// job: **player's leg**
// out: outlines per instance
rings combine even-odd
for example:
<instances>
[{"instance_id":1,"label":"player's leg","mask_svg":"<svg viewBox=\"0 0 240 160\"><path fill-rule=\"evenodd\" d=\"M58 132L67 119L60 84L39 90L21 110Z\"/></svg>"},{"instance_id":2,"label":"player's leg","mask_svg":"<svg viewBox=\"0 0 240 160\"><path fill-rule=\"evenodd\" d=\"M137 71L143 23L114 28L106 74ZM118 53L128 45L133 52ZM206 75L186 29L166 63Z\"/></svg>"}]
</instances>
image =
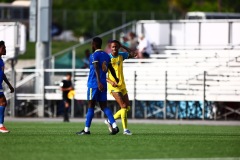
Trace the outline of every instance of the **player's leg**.
<instances>
[{"instance_id":1,"label":"player's leg","mask_svg":"<svg viewBox=\"0 0 240 160\"><path fill-rule=\"evenodd\" d=\"M124 133L127 132L131 133L130 132L128 129L128 128L127 124L128 126L127 117L127 108L129 104L124 101L124 97L122 93L120 92L114 92L113 95L116 100L117 101L121 108L120 110L121 114L121 118L122 124L124 131ZM127 102L129 102L128 100ZM126 96L126 93L125 94Z\"/></svg>"},{"instance_id":2,"label":"player's leg","mask_svg":"<svg viewBox=\"0 0 240 160\"><path fill-rule=\"evenodd\" d=\"M86 116L85 127L82 131L76 133L76 134L81 135L91 134L90 133L90 128L92 120L94 116L94 110L96 103L96 101L98 97L98 89L96 88L88 88L87 94L88 104L88 108Z\"/></svg>"},{"instance_id":3,"label":"player's leg","mask_svg":"<svg viewBox=\"0 0 240 160\"><path fill-rule=\"evenodd\" d=\"M95 100L89 100L88 103L88 108L86 116L85 126L83 130L79 132L78 132L75 134L82 135L89 135L90 133L90 128L92 121L92 120L94 116L94 109L96 102Z\"/></svg>"},{"instance_id":4,"label":"player's leg","mask_svg":"<svg viewBox=\"0 0 240 160\"><path fill-rule=\"evenodd\" d=\"M69 122L69 109L71 105L71 100L70 99L68 100L64 100L64 106L65 104L64 109L64 122Z\"/></svg>"},{"instance_id":5,"label":"player's leg","mask_svg":"<svg viewBox=\"0 0 240 160\"><path fill-rule=\"evenodd\" d=\"M129 98L127 92L124 94L123 92L123 99L127 106L127 112L130 111L131 107L130 106Z\"/></svg>"},{"instance_id":6,"label":"player's leg","mask_svg":"<svg viewBox=\"0 0 240 160\"><path fill-rule=\"evenodd\" d=\"M124 101L127 107L127 113L130 109L130 105L129 98L127 92L127 91L122 92L124 93L123 96L124 94L123 98L123 102ZM123 134L127 135L131 135L133 134L129 131L131 130L125 129ZM127 119L126 120L126 124L128 124Z\"/></svg>"},{"instance_id":7,"label":"player's leg","mask_svg":"<svg viewBox=\"0 0 240 160\"><path fill-rule=\"evenodd\" d=\"M105 114L107 117L111 127L111 129L109 129L111 133L110 134L114 135L118 133L119 131L119 129L113 116L112 112L108 106L107 108L107 101L100 101L99 104L101 109Z\"/></svg>"},{"instance_id":8,"label":"player's leg","mask_svg":"<svg viewBox=\"0 0 240 160\"><path fill-rule=\"evenodd\" d=\"M111 126L112 126L112 130L111 134L114 135L118 133L119 131L119 130L116 123L111 110L110 110L108 106L107 108L107 91L104 91L100 93L99 102L100 107L101 109L105 114L110 122Z\"/></svg>"},{"instance_id":9,"label":"player's leg","mask_svg":"<svg viewBox=\"0 0 240 160\"><path fill-rule=\"evenodd\" d=\"M8 133L11 131L7 130L7 129L4 125L4 114L6 105L7 105L5 96L3 94L1 95L0 96L0 132L3 133Z\"/></svg>"},{"instance_id":10,"label":"player's leg","mask_svg":"<svg viewBox=\"0 0 240 160\"><path fill-rule=\"evenodd\" d=\"M121 109L117 111L113 116L115 120L119 119L120 117L121 119ZM105 120L104 122L108 127L109 131L112 132L112 126L109 120L109 119ZM114 90L116 91L111 91L110 95L111 94L113 97L112 93L115 92L121 92L118 90Z\"/></svg>"},{"instance_id":11,"label":"player's leg","mask_svg":"<svg viewBox=\"0 0 240 160\"><path fill-rule=\"evenodd\" d=\"M127 113L130 109L130 105L129 100L127 92L123 97L123 101L126 103L127 107ZM114 115L114 119L116 120L120 118L121 118L121 106L120 108ZM119 104L123 102L118 102L118 101L114 96L115 99L118 103ZM121 101L120 99L119 101Z\"/></svg>"},{"instance_id":12,"label":"player's leg","mask_svg":"<svg viewBox=\"0 0 240 160\"><path fill-rule=\"evenodd\" d=\"M127 105L127 113L130 109L130 104L128 96L127 91L126 89L119 91L118 91L114 93L120 92L123 93L124 97L123 95L123 100ZM120 110L117 111L114 115L114 119L116 120L120 118L121 118L121 108L120 106ZM120 100L115 98L118 98L113 96L117 102L118 104L122 104L121 99ZM113 90L111 93L112 96L114 94Z\"/></svg>"},{"instance_id":13,"label":"player's leg","mask_svg":"<svg viewBox=\"0 0 240 160\"><path fill-rule=\"evenodd\" d=\"M120 109L114 114L114 118L116 120L118 119L121 118L121 106ZM115 95L115 93L118 93L118 92L111 92L112 96L114 97L118 104L120 103L118 102L120 100L116 99L116 97L114 95ZM113 94L114 94L114 95Z\"/></svg>"}]
</instances>

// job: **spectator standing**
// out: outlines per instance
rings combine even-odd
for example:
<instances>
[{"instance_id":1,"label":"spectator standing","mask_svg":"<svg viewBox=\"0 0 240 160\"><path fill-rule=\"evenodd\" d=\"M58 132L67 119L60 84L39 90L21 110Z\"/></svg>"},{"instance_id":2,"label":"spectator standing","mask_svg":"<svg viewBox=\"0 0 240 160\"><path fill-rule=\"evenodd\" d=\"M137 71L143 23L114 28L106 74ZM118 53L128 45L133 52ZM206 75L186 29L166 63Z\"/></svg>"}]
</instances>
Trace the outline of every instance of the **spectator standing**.
<instances>
[{"instance_id":1,"label":"spectator standing","mask_svg":"<svg viewBox=\"0 0 240 160\"><path fill-rule=\"evenodd\" d=\"M128 38L129 48L132 50L136 50L138 45L138 41L135 33L131 32L128 33Z\"/></svg>"},{"instance_id":2,"label":"spectator standing","mask_svg":"<svg viewBox=\"0 0 240 160\"><path fill-rule=\"evenodd\" d=\"M140 34L139 37L138 53L138 58L149 58L151 53L152 53L152 48L150 43L143 34Z\"/></svg>"}]
</instances>

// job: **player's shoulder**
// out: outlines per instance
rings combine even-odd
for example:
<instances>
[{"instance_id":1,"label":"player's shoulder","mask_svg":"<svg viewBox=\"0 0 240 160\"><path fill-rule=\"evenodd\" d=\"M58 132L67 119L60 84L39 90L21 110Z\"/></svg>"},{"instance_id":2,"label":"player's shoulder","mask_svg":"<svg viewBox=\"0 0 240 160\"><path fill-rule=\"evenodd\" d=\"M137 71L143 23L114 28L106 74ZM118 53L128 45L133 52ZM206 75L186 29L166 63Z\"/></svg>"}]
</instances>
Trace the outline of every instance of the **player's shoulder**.
<instances>
[{"instance_id":1,"label":"player's shoulder","mask_svg":"<svg viewBox=\"0 0 240 160\"><path fill-rule=\"evenodd\" d=\"M94 54L108 54L104 51L99 49L95 51Z\"/></svg>"},{"instance_id":2,"label":"player's shoulder","mask_svg":"<svg viewBox=\"0 0 240 160\"><path fill-rule=\"evenodd\" d=\"M120 52L117 54L121 56L125 59L127 59L129 55L129 53L127 52Z\"/></svg>"},{"instance_id":3,"label":"player's shoulder","mask_svg":"<svg viewBox=\"0 0 240 160\"><path fill-rule=\"evenodd\" d=\"M127 52L122 52L122 51L117 54L122 55L130 54Z\"/></svg>"},{"instance_id":4,"label":"player's shoulder","mask_svg":"<svg viewBox=\"0 0 240 160\"><path fill-rule=\"evenodd\" d=\"M107 57L108 55L109 54L102 50L98 50L94 52L95 55L99 55L103 57Z\"/></svg>"},{"instance_id":5,"label":"player's shoulder","mask_svg":"<svg viewBox=\"0 0 240 160\"><path fill-rule=\"evenodd\" d=\"M102 51L101 54L101 56L105 58L106 59L110 59L110 58L109 54L104 51Z\"/></svg>"}]
</instances>

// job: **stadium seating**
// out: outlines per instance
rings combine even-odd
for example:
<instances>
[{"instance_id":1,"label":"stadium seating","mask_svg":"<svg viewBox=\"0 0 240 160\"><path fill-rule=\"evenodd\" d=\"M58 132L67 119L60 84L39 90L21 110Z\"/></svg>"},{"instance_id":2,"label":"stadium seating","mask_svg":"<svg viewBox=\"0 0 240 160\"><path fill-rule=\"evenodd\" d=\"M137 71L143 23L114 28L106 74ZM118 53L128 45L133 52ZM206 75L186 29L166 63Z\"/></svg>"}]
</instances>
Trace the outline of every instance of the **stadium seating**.
<instances>
[{"instance_id":1,"label":"stadium seating","mask_svg":"<svg viewBox=\"0 0 240 160\"><path fill-rule=\"evenodd\" d=\"M239 50L167 50L163 53L158 55L153 55L148 59L129 59L124 61L124 69L125 79L128 91L130 101L207 101L230 102L238 102L240 97L240 57ZM76 69L74 72L74 87L76 91L75 99L80 100L86 100L88 69ZM49 86L45 86L45 100L61 100L61 91L59 90L59 86L53 85ZM17 99L20 100L28 99L33 100L42 99L41 95L17 93ZM152 110L152 114L146 113L145 117L149 117L160 112L163 112L163 108ZM234 109L228 109L229 113L238 113L238 109ZM108 100L113 101L114 100L112 96L108 95ZM54 79L59 79L60 75L55 75ZM19 83L23 83L20 80Z\"/></svg>"}]
</instances>

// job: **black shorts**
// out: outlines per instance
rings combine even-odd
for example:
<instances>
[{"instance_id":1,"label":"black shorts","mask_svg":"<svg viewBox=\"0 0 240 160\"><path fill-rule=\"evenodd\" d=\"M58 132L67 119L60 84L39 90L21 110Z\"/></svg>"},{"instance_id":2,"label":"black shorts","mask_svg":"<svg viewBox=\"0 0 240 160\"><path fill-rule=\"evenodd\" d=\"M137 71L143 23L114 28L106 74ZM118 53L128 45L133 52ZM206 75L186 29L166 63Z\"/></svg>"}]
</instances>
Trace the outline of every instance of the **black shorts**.
<instances>
[{"instance_id":1,"label":"black shorts","mask_svg":"<svg viewBox=\"0 0 240 160\"><path fill-rule=\"evenodd\" d=\"M64 103L68 103L71 104L71 99L63 99Z\"/></svg>"},{"instance_id":2,"label":"black shorts","mask_svg":"<svg viewBox=\"0 0 240 160\"><path fill-rule=\"evenodd\" d=\"M145 52L142 54L143 58L149 58L151 56L146 52Z\"/></svg>"}]
</instances>

